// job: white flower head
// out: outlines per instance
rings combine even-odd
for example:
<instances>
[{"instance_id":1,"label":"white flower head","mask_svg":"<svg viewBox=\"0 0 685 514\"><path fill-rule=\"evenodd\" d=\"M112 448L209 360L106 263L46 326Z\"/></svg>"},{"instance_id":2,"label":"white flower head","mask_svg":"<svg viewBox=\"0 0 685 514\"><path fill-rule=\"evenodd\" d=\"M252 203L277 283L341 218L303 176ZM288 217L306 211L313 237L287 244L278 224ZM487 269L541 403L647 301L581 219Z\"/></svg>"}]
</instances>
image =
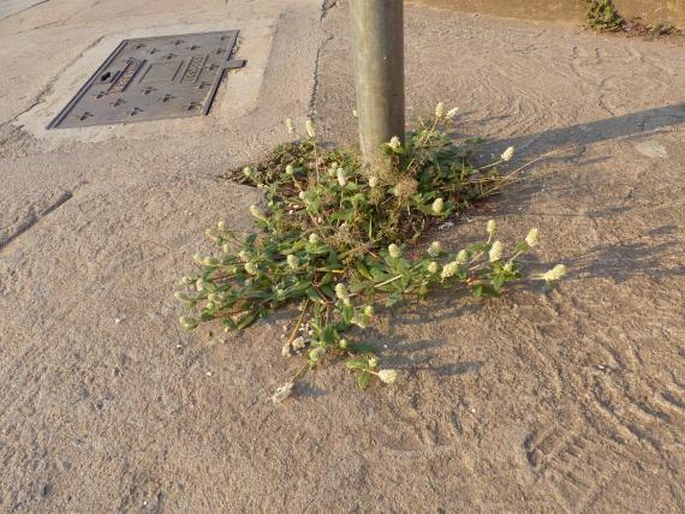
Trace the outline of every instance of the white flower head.
<instances>
[{"instance_id":1,"label":"white flower head","mask_svg":"<svg viewBox=\"0 0 685 514\"><path fill-rule=\"evenodd\" d=\"M502 153L501 158L504 162L506 162L510 161L513 157L515 153L515 148L512 146L510 146Z\"/></svg>"},{"instance_id":2,"label":"white flower head","mask_svg":"<svg viewBox=\"0 0 685 514\"><path fill-rule=\"evenodd\" d=\"M258 272L258 266L251 262L247 262L246 264L245 262L244 268L247 273L251 275L256 275Z\"/></svg>"},{"instance_id":3,"label":"white flower head","mask_svg":"<svg viewBox=\"0 0 685 514\"><path fill-rule=\"evenodd\" d=\"M290 134L294 133L295 129L293 122L291 118L287 118L286 121L286 126Z\"/></svg>"},{"instance_id":4,"label":"white flower head","mask_svg":"<svg viewBox=\"0 0 685 514\"><path fill-rule=\"evenodd\" d=\"M217 226L218 230L223 231L227 230L226 229L226 225L225 221L222 220L217 223Z\"/></svg>"},{"instance_id":5,"label":"white flower head","mask_svg":"<svg viewBox=\"0 0 685 514\"><path fill-rule=\"evenodd\" d=\"M458 263L453 261L445 265L442 270L441 274L441 278L444 279L449 278L455 275L458 271L459 266Z\"/></svg>"},{"instance_id":6,"label":"white flower head","mask_svg":"<svg viewBox=\"0 0 685 514\"><path fill-rule=\"evenodd\" d=\"M344 339L340 339L338 343L339 347L343 349L347 349L348 347L348 342L347 340L343 338Z\"/></svg>"},{"instance_id":7,"label":"white flower head","mask_svg":"<svg viewBox=\"0 0 685 514\"><path fill-rule=\"evenodd\" d=\"M431 274L436 274L439 270L439 265L436 261L432 261L428 264L427 269Z\"/></svg>"},{"instance_id":8,"label":"white flower head","mask_svg":"<svg viewBox=\"0 0 685 514\"><path fill-rule=\"evenodd\" d=\"M347 178L345 174L345 172L343 168L338 168L336 171L336 176L338 183L341 187L345 187L347 184Z\"/></svg>"},{"instance_id":9,"label":"white flower head","mask_svg":"<svg viewBox=\"0 0 685 514\"><path fill-rule=\"evenodd\" d=\"M242 262L247 262L249 259L249 253L245 250L241 250L237 255Z\"/></svg>"},{"instance_id":10,"label":"white flower head","mask_svg":"<svg viewBox=\"0 0 685 514\"><path fill-rule=\"evenodd\" d=\"M292 355L292 348L291 343L287 342L282 346L281 353L283 357L291 357Z\"/></svg>"},{"instance_id":11,"label":"white flower head","mask_svg":"<svg viewBox=\"0 0 685 514\"><path fill-rule=\"evenodd\" d=\"M303 349L306 345L306 341L303 336L298 336L297 338L292 341L292 345L293 349L298 351Z\"/></svg>"},{"instance_id":12,"label":"white flower head","mask_svg":"<svg viewBox=\"0 0 685 514\"><path fill-rule=\"evenodd\" d=\"M442 198L437 198L433 203L432 205L432 209L433 213L437 214L441 214L443 212L444 206L444 201Z\"/></svg>"},{"instance_id":13,"label":"white flower head","mask_svg":"<svg viewBox=\"0 0 685 514\"><path fill-rule=\"evenodd\" d=\"M305 125L306 131L309 137L313 139L316 135L315 128L314 124L312 120L307 120Z\"/></svg>"},{"instance_id":14,"label":"white flower head","mask_svg":"<svg viewBox=\"0 0 685 514\"><path fill-rule=\"evenodd\" d=\"M342 283L337 283L335 287L335 289L336 297L341 300L345 300L349 299L349 295L346 286Z\"/></svg>"},{"instance_id":15,"label":"white flower head","mask_svg":"<svg viewBox=\"0 0 685 514\"><path fill-rule=\"evenodd\" d=\"M558 264L553 268L542 275L542 277L546 282L550 282L560 280L566 274L567 270L566 266L562 264Z\"/></svg>"},{"instance_id":16,"label":"white flower head","mask_svg":"<svg viewBox=\"0 0 685 514\"><path fill-rule=\"evenodd\" d=\"M463 249L458 252L458 253L455 260L456 264L465 264L468 259L468 254L467 250Z\"/></svg>"},{"instance_id":17,"label":"white flower head","mask_svg":"<svg viewBox=\"0 0 685 514\"><path fill-rule=\"evenodd\" d=\"M191 330L197 327L198 325L198 321L188 316L182 316L179 318L179 322L186 330Z\"/></svg>"},{"instance_id":18,"label":"white flower head","mask_svg":"<svg viewBox=\"0 0 685 514\"><path fill-rule=\"evenodd\" d=\"M252 171L251 167L247 166L243 168L243 175L246 177L251 177L252 173Z\"/></svg>"},{"instance_id":19,"label":"white flower head","mask_svg":"<svg viewBox=\"0 0 685 514\"><path fill-rule=\"evenodd\" d=\"M532 228L527 235L525 239L525 241L528 245L530 247L535 247L539 242L539 232L537 228Z\"/></svg>"},{"instance_id":20,"label":"white flower head","mask_svg":"<svg viewBox=\"0 0 685 514\"><path fill-rule=\"evenodd\" d=\"M401 142L399 137L397 136L393 136L388 143L390 148L394 151L398 151L401 147Z\"/></svg>"},{"instance_id":21,"label":"white flower head","mask_svg":"<svg viewBox=\"0 0 685 514\"><path fill-rule=\"evenodd\" d=\"M454 118L459 110L459 108L457 107L455 107L451 109L445 114L446 119L450 120Z\"/></svg>"},{"instance_id":22,"label":"white flower head","mask_svg":"<svg viewBox=\"0 0 685 514\"><path fill-rule=\"evenodd\" d=\"M371 188L375 188L378 184L378 177L374 176L370 176L372 177L369 177L368 183Z\"/></svg>"},{"instance_id":23,"label":"white flower head","mask_svg":"<svg viewBox=\"0 0 685 514\"><path fill-rule=\"evenodd\" d=\"M435 117L440 119L444 117L445 112L444 103L442 102L438 102L435 109Z\"/></svg>"},{"instance_id":24,"label":"white flower head","mask_svg":"<svg viewBox=\"0 0 685 514\"><path fill-rule=\"evenodd\" d=\"M369 318L374 316L375 312L373 305L366 305L363 310L363 314Z\"/></svg>"},{"instance_id":25,"label":"white flower head","mask_svg":"<svg viewBox=\"0 0 685 514\"><path fill-rule=\"evenodd\" d=\"M388 252L390 257L394 259L398 259L401 255L401 251L398 245L394 243L393 243L388 246Z\"/></svg>"},{"instance_id":26,"label":"white flower head","mask_svg":"<svg viewBox=\"0 0 685 514\"><path fill-rule=\"evenodd\" d=\"M489 251L489 261L492 263L499 261L502 257L504 249L503 244L499 241L495 241Z\"/></svg>"},{"instance_id":27,"label":"white flower head","mask_svg":"<svg viewBox=\"0 0 685 514\"><path fill-rule=\"evenodd\" d=\"M497 230L497 225L495 219L490 219L487 224L486 231L489 235L493 236L496 234Z\"/></svg>"},{"instance_id":28,"label":"white flower head","mask_svg":"<svg viewBox=\"0 0 685 514\"><path fill-rule=\"evenodd\" d=\"M381 381L386 384L391 384L395 382L398 376L397 371L392 369L383 369L378 372L378 376Z\"/></svg>"},{"instance_id":29,"label":"white flower head","mask_svg":"<svg viewBox=\"0 0 685 514\"><path fill-rule=\"evenodd\" d=\"M309 360L315 363L318 362L322 359L326 352L325 348L321 347L316 347L309 352Z\"/></svg>"},{"instance_id":30,"label":"white flower head","mask_svg":"<svg viewBox=\"0 0 685 514\"><path fill-rule=\"evenodd\" d=\"M370 357L368 360L368 364L370 368L374 368L378 366L378 359L375 357Z\"/></svg>"},{"instance_id":31,"label":"white flower head","mask_svg":"<svg viewBox=\"0 0 685 514\"><path fill-rule=\"evenodd\" d=\"M257 205L251 205L249 208L250 212L252 216L259 220L265 220L265 215Z\"/></svg>"},{"instance_id":32,"label":"white flower head","mask_svg":"<svg viewBox=\"0 0 685 514\"><path fill-rule=\"evenodd\" d=\"M277 404L282 402L286 399L291 395L294 388L294 382L287 382L287 383L279 387L275 392L271 398L273 402Z\"/></svg>"},{"instance_id":33,"label":"white flower head","mask_svg":"<svg viewBox=\"0 0 685 514\"><path fill-rule=\"evenodd\" d=\"M285 171L286 175L291 176L293 176L294 172L294 168L293 168L292 164L288 164L285 169Z\"/></svg>"},{"instance_id":34,"label":"white flower head","mask_svg":"<svg viewBox=\"0 0 685 514\"><path fill-rule=\"evenodd\" d=\"M435 241L433 242L432 242L427 252L431 257L435 257L439 256L442 251L442 245L439 241Z\"/></svg>"},{"instance_id":35,"label":"white flower head","mask_svg":"<svg viewBox=\"0 0 685 514\"><path fill-rule=\"evenodd\" d=\"M311 233L308 239L309 243L314 245L318 244L320 240L318 235L315 233Z\"/></svg>"},{"instance_id":36,"label":"white flower head","mask_svg":"<svg viewBox=\"0 0 685 514\"><path fill-rule=\"evenodd\" d=\"M299 265L299 260L297 256L293 254L289 254L286 259L287 261L288 266L293 270L294 270L298 269Z\"/></svg>"}]
</instances>

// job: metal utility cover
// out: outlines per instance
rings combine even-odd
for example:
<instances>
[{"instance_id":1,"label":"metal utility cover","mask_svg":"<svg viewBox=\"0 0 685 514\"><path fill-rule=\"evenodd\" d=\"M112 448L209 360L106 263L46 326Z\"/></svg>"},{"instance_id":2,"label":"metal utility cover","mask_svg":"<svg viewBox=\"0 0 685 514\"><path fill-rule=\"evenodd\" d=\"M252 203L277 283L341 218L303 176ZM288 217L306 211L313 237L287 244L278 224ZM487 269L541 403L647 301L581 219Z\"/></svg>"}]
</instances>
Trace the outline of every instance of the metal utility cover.
<instances>
[{"instance_id":1,"label":"metal utility cover","mask_svg":"<svg viewBox=\"0 0 685 514\"><path fill-rule=\"evenodd\" d=\"M124 40L55 119L48 125L48 129L79 127L204 115L208 113L225 69L243 66L244 61L230 61L237 39L238 31L214 32Z\"/></svg>"}]
</instances>

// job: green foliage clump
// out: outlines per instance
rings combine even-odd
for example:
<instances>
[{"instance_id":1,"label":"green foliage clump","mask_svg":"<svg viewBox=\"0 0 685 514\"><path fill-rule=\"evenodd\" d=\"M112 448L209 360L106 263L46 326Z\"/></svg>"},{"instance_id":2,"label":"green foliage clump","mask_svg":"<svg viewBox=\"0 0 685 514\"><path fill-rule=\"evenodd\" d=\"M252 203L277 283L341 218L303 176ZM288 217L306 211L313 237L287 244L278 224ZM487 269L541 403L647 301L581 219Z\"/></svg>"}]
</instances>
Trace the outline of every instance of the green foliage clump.
<instances>
[{"instance_id":1,"label":"green foliage clump","mask_svg":"<svg viewBox=\"0 0 685 514\"><path fill-rule=\"evenodd\" d=\"M618 31L623 30L625 21L616 8L612 0L587 0L587 5L586 16L588 24L592 29L599 31Z\"/></svg>"},{"instance_id":2,"label":"green foliage clump","mask_svg":"<svg viewBox=\"0 0 685 514\"><path fill-rule=\"evenodd\" d=\"M496 163L476 168L468 162L474 141L455 144L444 134L454 115L439 104L434 117L421 123L420 129L407 134L404 142L395 137L383 147L383 159L372 165L365 165L355 151L323 150L316 140L314 125L308 121L305 133L296 142L283 146L263 164L243 169L242 180L258 187L265 194L264 205L249 208L259 231L242 238L220 223L206 234L219 248L216 256L195 255L200 271L182 278L183 289L175 294L191 311L179 321L190 331L203 323L219 322L228 330L242 330L275 310L295 303L300 312L282 349L283 356L302 356L306 362L299 373L276 392L273 400L281 400L291 393L295 379L308 370L342 357L363 390L374 377L387 384L396 381L397 370L381 369L373 346L362 340L352 340L352 328L367 328L381 306L390 307L405 299L424 299L432 289L467 287L478 297L497 296L507 283L522 278L518 258L539 242L536 228L508 251L498 239L495 221L488 222L486 240L454 252L447 251L438 240L421 249L418 242L427 229L445 222L454 214L469 208L474 202L499 192L508 179L497 172L497 166L513 157L513 148L507 149ZM564 274L563 264L535 277L553 283ZM289 119L288 128L295 132Z\"/></svg>"}]
</instances>

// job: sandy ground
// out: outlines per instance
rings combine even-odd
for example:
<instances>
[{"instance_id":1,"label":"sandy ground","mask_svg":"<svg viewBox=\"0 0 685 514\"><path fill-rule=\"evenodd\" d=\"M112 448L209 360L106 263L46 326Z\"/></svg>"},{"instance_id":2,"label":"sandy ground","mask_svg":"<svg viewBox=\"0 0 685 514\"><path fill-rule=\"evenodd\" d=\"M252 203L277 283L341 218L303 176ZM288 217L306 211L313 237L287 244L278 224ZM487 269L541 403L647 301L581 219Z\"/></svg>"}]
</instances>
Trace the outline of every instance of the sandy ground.
<instances>
[{"instance_id":1,"label":"sandy ground","mask_svg":"<svg viewBox=\"0 0 685 514\"><path fill-rule=\"evenodd\" d=\"M498 219L505 239L539 226L543 235L540 260L568 264L571 276L556 292L527 286L497 301L480 303L460 295L442 294L425 305L383 313L371 336L384 349L384 362L403 371L398 385L359 393L342 368L324 368L296 387L297 399L277 408L267 398L299 365L281 358L279 338L286 315L221 341L182 332L175 322L180 309L171 296L175 283L203 242L203 229L224 218L237 230L250 229L245 207L259 198L255 191L217 179L219 173L260 157L287 136L281 120L315 114L326 139L348 143L354 141L352 79L345 5L305 0L223 2L75 0L43 3L0 20L0 287L0 512L682 512L685 507L684 472L685 382L685 218L683 170L685 166L685 49L676 41L649 42L598 36L566 26L499 19L421 7L407 8L407 99L410 116L426 113L438 99L462 108L458 135L485 135L494 154L515 143L520 163L565 146L529 167L507 194L444 234L450 246L474 237L490 216ZM240 56L249 66L229 77L209 118L46 133L43 128L122 35L187 32L212 28L241 28Z\"/></svg>"},{"instance_id":2,"label":"sandy ground","mask_svg":"<svg viewBox=\"0 0 685 514\"><path fill-rule=\"evenodd\" d=\"M579 26L585 23L587 0L431 0L411 0L415 3L479 14L535 20L551 21ZM685 27L685 5L682 1L664 0L613 0L614 5L618 12L627 20L638 20L649 25L668 24L681 28Z\"/></svg>"}]
</instances>

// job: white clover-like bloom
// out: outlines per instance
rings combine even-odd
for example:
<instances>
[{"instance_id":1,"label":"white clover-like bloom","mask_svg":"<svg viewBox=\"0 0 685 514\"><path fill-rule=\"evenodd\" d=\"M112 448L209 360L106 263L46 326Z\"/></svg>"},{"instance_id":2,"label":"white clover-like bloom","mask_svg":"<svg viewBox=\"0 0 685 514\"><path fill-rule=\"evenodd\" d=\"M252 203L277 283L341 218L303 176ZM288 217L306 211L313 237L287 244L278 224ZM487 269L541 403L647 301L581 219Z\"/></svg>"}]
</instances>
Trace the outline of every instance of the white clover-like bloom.
<instances>
[{"instance_id":1,"label":"white clover-like bloom","mask_svg":"<svg viewBox=\"0 0 685 514\"><path fill-rule=\"evenodd\" d=\"M381 381L386 384L390 384L394 383L397 379L398 375L397 371L392 369L383 369L378 372L378 376Z\"/></svg>"},{"instance_id":2,"label":"white clover-like bloom","mask_svg":"<svg viewBox=\"0 0 685 514\"><path fill-rule=\"evenodd\" d=\"M363 314L368 317L373 317L375 313L375 311L373 305L366 305L363 310Z\"/></svg>"},{"instance_id":3,"label":"white clover-like bloom","mask_svg":"<svg viewBox=\"0 0 685 514\"><path fill-rule=\"evenodd\" d=\"M346 177L344 169L340 168L339 167L336 171L336 176L338 183L341 187L345 187L347 183L347 177Z\"/></svg>"},{"instance_id":4,"label":"white clover-like bloom","mask_svg":"<svg viewBox=\"0 0 685 514\"><path fill-rule=\"evenodd\" d=\"M372 177L369 177L368 183L371 188L375 188L378 184L378 177L374 176L370 176Z\"/></svg>"},{"instance_id":5,"label":"white clover-like bloom","mask_svg":"<svg viewBox=\"0 0 685 514\"><path fill-rule=\"evenodd\" d=\"M336 297L341 300L345 300L349 298L349 295L346 286L342 283L337 283L335 287L335 289Z\"/></svg>"},{"instance_id":6,"label":"white clover-like bloom","mask_svg":"<svg viewBox=\"0 0 685 514\"><path fill-rule=\"evenodd\" d=\"M289 267L294 270L298 269L299 265L299 260L297 256L293 254L289 254L286 259Z\"/></svg>"},{"instance_id":7,"label":"white clover-like bloom","mask_svg":"<svg viewBox=\"0 0 685 514\"><path fill-rule=\"evenodd\" d=\"M315 233L313 233L309 235L308 240L310 244L314 245L318 244L320 240L318 235Z\"/></svg>"},{"instance_id":8,"label":"white clover-like bloom","mask_svg":"<svg viewBox=\"0 0 685 514\"><path fill-rule=\"evenodd\" d=\"M297 337L297 338L292 341L292 345L293 349L297 351L300 350L304 349L307 343L307 342L304 337L300 336Z\"/></svg>"},{"instance_id":9,"label":"white clover-like bloom","mask_svg":"<svg viewBox=\"0 0 685 514\"><path fill-rule=\"evenodd\" d=\"M265 220L265 215L257 205L251 205L249 208L250 212L254 218L261 220Z\"/></svg>"},{"instance_id":10,"label":"white clover-like bloom","mask_svg":"<svg viewBox=\"0 0 685 514\"><path fill-rule=\"evenodd\" d=\"M293 176L294 172L294 169L292 165L290 164L288 164L285 169L285 172L287 176Z\"/></svg>"},{"instance_id":11,"label":"white clover-like bloom","mask_svg":"<svg viewBox=\"0 0 685 514\"><path fill-rule=\"evenodd\" d=\"M439 271L439 267L440 268L438 263L434 261L432 261L428 264L427 269L431 274L435 274Z\"/></svg>"},{"instance_id":12,"label":"white clover-like bloom","mask_svg":"<svg viewBox=\"0 0 685 514\"><path fill-rule=\"evenodd\" d=\"M566 266L562 264L558 264L553 268L542 275L542 277L546 282L550 282L560 280L566 274L567 270Z\"/></svg>"},{"instance_id":13,"label":"white clover-like bloom","mask_svg":"<svg viewBox=\"0 0 685 514\"><path fill-rule=\"evenodd\" d=\"M504 249L503 244L499 241L495 241L490 249L489 254L489 261L492 263L499 261L502 257Z\"/></svg>"},{"instance_id":14,"label":"white clover-like bloom","mask_svg":"<svg viewBox=\"0 0 685 514\"><path fill-rule=\"evenodd\" d=\"M393 243L388 246L388 252L390 257L394 259L398 258L401 256L401 252L400 248L395 244Z\"/></svg>"},{"instance_id":15,"label":"white clover-like bloom","mask_svg":"<svg viewBox=\"0 0 685 514\"><path fill-rule=\"evenodd\" d=\"M537 228L532 228L527 235L525 239L525 241L528 245L530 247L535 247L539 242L539 232Z\"/></svg>"},{"instance_id":16,"label":"white clover-like bloom","mask_svg":"<svg viewBox=\"0 0 685 514\"><path fill-rule=\"evenodd\" d=\"M515 152L515 148L512 146L510 146L502 153L501 158L504 162L506 162L510 161L513 157Z\"/></svg>"},{"instance_id":17,"label":"white clover-like bloom","mask_svg":"<svg viewBox=\"0 0 685 514\"><path fill-rule=\"evenodd\" d=\"M368 364L370 368L374 368L377 367L378 363L378 359L374 357L370 357L368 360Z\"/></svg>"},{"instance_id":18,"label":"white clover-like bloom","mask_svg":"<svg viewBox=\"0 0 685 514\"><path fill-rule=\"evenodd\" d=\"M309 359L313 362L318 362L322 359L326 352L325 348L321 347L316 347L309 352Z\"/></svg>"},{"instance_id":19,"label":"white clover-like bloom","mask_svg":"<svg viewBox=\"0 0 685 514\"><path fill-rule=\"evenodd\" d=\"M197 327L198 325L198 321L188 316L182 316L179 318L179 322L186 330L191 330Z\"/></svg>"},{"instance_id":20,"label":"white clover-like bloom","mask_svg":"<svg viewBox=\"0 0 685 514\"><path fill-rule=\"evenodd\" d=\"M442 251L442 245L439 241L435 241L433 242L432 242L427 252L431 257L435 257L439 256Z\"/></svg>"},{"instance_id":21,"label":"white clover-like bloom","mask_svg":"<svg viewBox=\"0 0 685 514\"><path fill-rule=\"evenodd\" d=\"M487 224L486 231L488 234L492 236L496 234L497 230L497 225L495 219L490 219Z\"/></svg>"},{"instance_id":22,"label":"white clover-like bloom","mask_svg":"<svg viewBox=\"0 0 685 514\"><path fill-rule=\"evenodd\" d=\"M442 213L444 208L444 201L442 198L438 198L433 202L432 207L432 209L433 213L438 214Z\"/></svg>"},{"instance_id":23,"label":"white clover-like bloom","mask_svg":"<svg viewBox=\"0 0 685 514\"><path fill-rule=\"evenodd\" d=\"M347 349L348 347L348 342L347 340L343 338L344 339L340 339L339 344L338 342L339 347L343 349Z\"/></svg>"},{"instance_id":24,"label":"white clover-like bloom","mask_svg":"<svg viewBox=\"0 0 685 514\"><path fill-rule=\"evenodd\" d=\"M294 388L294 382L288 382L277 389L271 398L273 402L277 404L282 402L286 399L291 395Z\"/></svg>"},{"instance_id":25,"label":"white clover-like bloom","mask_svg":"<svg viewBox=\"0 0 685 514\"><path fill-rule=\"evenodd\" d=\"M468 259L468 254L467 250L463 249L458 252L455 261L458 264L464 264Z\"/></svg>"},{"instance_id":26,"label":"white clover-like bloom","mask_svg":"<svg viewBox=\"0 0 685 514\"><path fill-rule=\"evenodd\" d=\"M513 272L514 268L514 263L510 261L504 265L503 270L508 273L509 273Z\"/></svg>"},{"instance_id":27,"label":"white clover-like bloom","mask_svg":"<svg viewBox=\"0 0 685 514\"><path fill-rule=\"evenodd\" d=\"M459 268L459 264L458 263L453 261L445 265L442 270L441 274L441 278L444 279L449 278L453 276L457 273Z\"/></svg>"},{"instance_id":28,"label":"white clover-like bloom","mask_svg":"<svg viewBox=\"0 0 685 514\"><path fill-rule=\"evenodd\" d=\"M206 229L205 234L209 239L218 243L219 237L215 229L211 228L207 228L209 229Z\"/></svg>"},{"instance_id":29,"label":"white clover-like bloom","mask_svg":"<svg viewBox=\"0 0 685 514\"><path fill-rule=\"evenodd\" d=\"M247 273L251 275L256 275L258 272L258 266L251 262L247 262L246 264L245 262L244 268Z\"/></svg>"},{"instance_id":30,"label":"white clover-like bloom","mask_svg":"<svg viewBox=\"0 0 685 514\"><path fill-rule=\"evenodd\" d=\"M397 136L393 136L388 143L390 148L394 151L398 151L401 147L401 142L399 137Z\"/></svg>"},{"instance_id":31,"label":"white clover-like bloom","mask_svg":"<svg viewBox=\"0 0 685 514\"><path fill-rule=\"evenodd\" d=\"M293 122L291 118L287 118L286 121L286 126L290 134L294 133L295 129Z\"/></svg>"},{"instance_id":32,"label":"white clover-like bloom","mask_svg":"<svg viewBox=\"0 0 685 514\"><path fill-rule=\"evenodd\" d=\"M435 109L435 117L440 119L444 117L444 106L443 102L438 102Z\"/></svg>"},{"instance_id":33,"label":"white clover-like bloom","mask_svg":"<svg viewBox=\"0 0 685 514\"><path fill-rule=\"evenodd\" d=\"M447 112L445 116L446 119L450 120L454 118L459 110L459 108L458 107L454 107Z\"/></svg>"},{"instance_id":34,"label":"white clover-like bloom","mask_svg":"<svg viewBox=\"0 0 685 514\"><path fill-rule=\"evenodd\" d=\"M305 125L306 131L309 137L313 139L316 135L314 124L312 120L307 120Z\"/></svg>"},{"instance_id":35,"label":"white clover-like bloom","mask_svg":"<svg viewBox=\"0 0 685 514\"><path fill-rule=\"evenodd\" d=\"M237 255L242 262L247 262L249 259L249 253L245 250L241 250Z\"/></svg>"},{"instance_id":36,"label":"white clover-like bloom","mask_svg":"<svg viewBox=\"0 0 685 514\"><path fill-rule=\"evenodd\" d=\"M243 172L244 176L249 177L252 175L252 171L251 167L247 166L243 168Z\"/></svg>"}]
</instances>

